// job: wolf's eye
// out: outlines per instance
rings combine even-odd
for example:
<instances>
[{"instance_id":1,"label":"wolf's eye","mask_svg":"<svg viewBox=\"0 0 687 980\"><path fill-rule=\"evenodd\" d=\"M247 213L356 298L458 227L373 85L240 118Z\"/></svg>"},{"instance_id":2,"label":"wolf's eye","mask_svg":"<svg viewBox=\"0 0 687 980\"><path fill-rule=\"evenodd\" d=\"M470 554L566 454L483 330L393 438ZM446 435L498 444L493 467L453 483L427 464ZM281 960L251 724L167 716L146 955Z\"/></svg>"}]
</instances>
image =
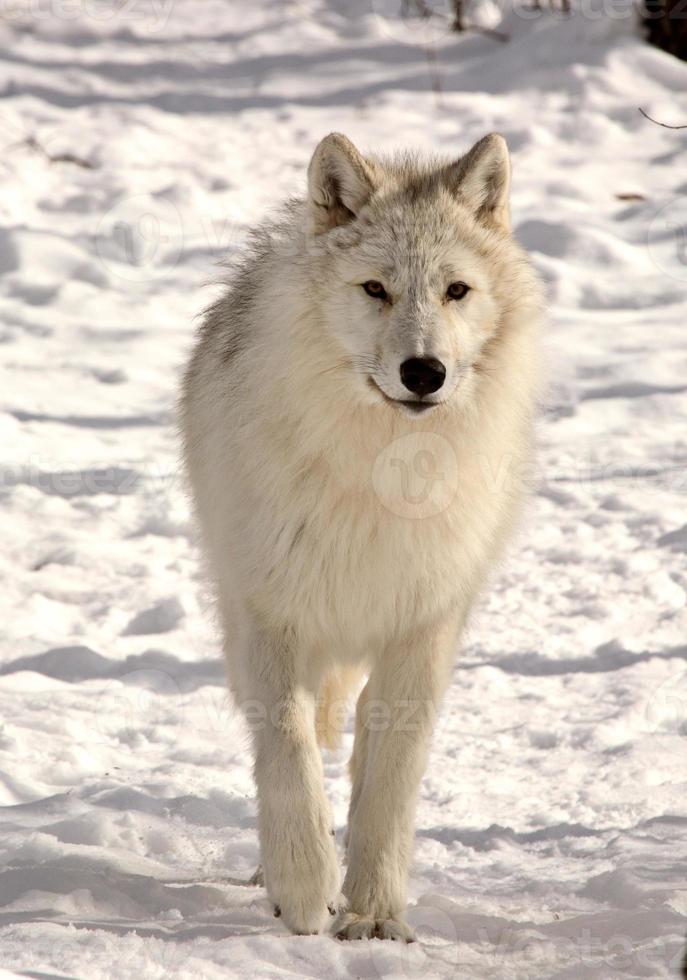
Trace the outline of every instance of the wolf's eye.
<instances>
[{"instance_id":1,"label":"wolf's eye","mask_svg":"<svg viewBox=\"0 0 687 980\"><path fill-rule=\"evenodd\" d=\"M382 284L377 281L371 280L363 283L362 287L369 296L377 299L384 300L387 298L387 294Z\"/></svg>"},{"instance_id":2,"label":"wolf's eye","mask_svg":"<svg viewBox=\"0 0 687 980\"><path fill-rule=\"evenodd\" d=\"M449 284L447 291L447 298L453 300L461 300L469 292L470 288L467 284L461 281L460 281Z\"/></svg>"}]
</instances>

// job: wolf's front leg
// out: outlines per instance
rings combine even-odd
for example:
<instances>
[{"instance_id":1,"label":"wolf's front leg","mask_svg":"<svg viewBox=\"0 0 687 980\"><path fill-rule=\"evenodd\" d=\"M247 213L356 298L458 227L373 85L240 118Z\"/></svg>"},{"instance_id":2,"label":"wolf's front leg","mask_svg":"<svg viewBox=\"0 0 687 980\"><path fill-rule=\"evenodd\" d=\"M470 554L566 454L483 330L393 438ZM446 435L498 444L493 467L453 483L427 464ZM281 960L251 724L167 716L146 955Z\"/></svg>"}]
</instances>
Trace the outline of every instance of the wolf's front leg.
<instances>
[{"instance_id":1,"label":"wolf's front leg","mask_svg":"<svg viewBox=\"0 0 687 980\"><path fill-rule=\"evenodd\" d=\"M261 855L265 886L276 912L293 932L303 934L320 932L339 897L340 876L332 832L331 810L324 794L322 761L315 737L315 697L298 678L294 658L285 642L262 636L252 646L250 659L244 668L243 691L251 690L250 700L264 706L265 711L253 734L255 747L255 775L258 797L258 819Z\"/></svg>"},{"instance_id":2,"label":"wolf's front leg","mask_svg":"<svg viewBox=\"0 0 687 980\"><path fill-rule=\"evenodd\" d=\"M374 937L411 941L414 935L404 920L408 868L411 858L415 802L439 702L447 685L457 628L455 619L431 630L423 630L390 649L373 669L359 709L356 740L361 739L365 755L356 759L353 793L348 830L348 868L343 887L348 906L333 926L338 939L352 939Z\"/></svg>"}]
</instances>

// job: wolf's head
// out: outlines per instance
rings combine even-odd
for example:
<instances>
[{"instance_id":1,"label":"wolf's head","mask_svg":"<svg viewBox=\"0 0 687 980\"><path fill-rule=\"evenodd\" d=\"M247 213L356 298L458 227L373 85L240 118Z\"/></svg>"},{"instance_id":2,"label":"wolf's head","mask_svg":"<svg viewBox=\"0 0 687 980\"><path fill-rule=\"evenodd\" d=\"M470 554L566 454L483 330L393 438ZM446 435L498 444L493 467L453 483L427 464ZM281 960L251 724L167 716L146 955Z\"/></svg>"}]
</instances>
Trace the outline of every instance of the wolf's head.
<instances>
[{"instance_id":1,"label":"wolf's head","mask_svg":"<svg viewBox=\"0 0 687 980\"><path fill-rule=\"evenodd\" d=\"M487 135L462 158L452 161L404 156L387 160L363 157L344 135L330 134L317 147L308 170L311 256L318 256L316 288L321 315L353 366L359 397L407 414L422 414L443 403L459 404L468 398L493 342L513 312L526 306L538 289L525 257L511 237L509 209L510 164L506 143L500 135Z\"/></svg>"}]
</instances>

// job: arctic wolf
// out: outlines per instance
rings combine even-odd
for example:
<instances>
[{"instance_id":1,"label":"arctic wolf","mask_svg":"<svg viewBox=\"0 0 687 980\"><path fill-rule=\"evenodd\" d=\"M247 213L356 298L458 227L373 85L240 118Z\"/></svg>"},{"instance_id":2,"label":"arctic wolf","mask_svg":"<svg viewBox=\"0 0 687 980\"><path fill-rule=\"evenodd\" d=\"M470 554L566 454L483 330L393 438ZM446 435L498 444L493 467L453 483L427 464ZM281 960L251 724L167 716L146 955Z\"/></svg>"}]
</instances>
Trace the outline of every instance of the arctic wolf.
<instances>
[{"instance_id":1,"label":"arctic wolf","mask_svg":"<svg viewBox=\"0 0 687 980\"><path fill-rule=\"evenodd\" d=\"M509 158L504 138L490 134L458 160L363 156L344 135L331 134L318 145L309 166L307 197L289 201L277 219L261 227L224 295L207 312L185 377L182 404L185 460L221 619L231 688L253 734L263 880L276 912L294 933L318 933L334 914L333 931L340 938L413 939L404 917L415 802L438 704L447 686L458 636L476 594L513 523L527 466L537 382L540 289L526 257L511 235L509 212ZM358 671L368 677L357 702L345 879L341 880L318 743L340 725L346 679Z\"/></svg>"}]
</instances>

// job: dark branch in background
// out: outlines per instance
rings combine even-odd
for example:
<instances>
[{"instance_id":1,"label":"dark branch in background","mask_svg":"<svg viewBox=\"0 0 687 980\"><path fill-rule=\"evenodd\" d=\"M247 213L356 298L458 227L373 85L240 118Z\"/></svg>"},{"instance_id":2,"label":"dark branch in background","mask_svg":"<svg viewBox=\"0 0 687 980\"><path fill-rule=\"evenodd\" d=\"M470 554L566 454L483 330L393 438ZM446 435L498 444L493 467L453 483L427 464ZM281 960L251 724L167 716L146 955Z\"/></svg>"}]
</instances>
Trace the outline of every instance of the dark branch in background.
<instances>
[{"instance_id":1,"label":"dark branch in background","mask_svg":"<svg viewBox=\"0 0 687 980\"><path fill-rule=\"evenodd\" d=\"M74 154L69 153L51 154L35 137L31 136L26 138L16 145L20 146L23 145L39 153L51 163L70 163L85 169L95 169L96 165L89 161Z\"/></svg>"},{"instance_id":2,"label":"dark branch in background","mask_svg":"<svg viewBox=\"0 0 687 980\"><path fill-rule=\"evenodd\" d=\"M441 108L442 102L442 92L443 90L441 76L438 61L434 50L430 45L425 48L425 54L427 61L428 71L437 106Z\"/></svg>"},{"instance_id":3,"label":"dark branch in background","mask_svg":"<svg viewBox=\"0 0 687 980\"><path fill-rule=\"evenodd\" d=\"M687 62L687 18L685 14L684 0L643 0L643 9L640 15L650 43Z\"/></svg>"},{"instance_id":4,"label":"dark branch in background","mask_svg":"<svg viewBox=\"0 0 687 980\"><path fill-rule=\"evenodd\" d=\"M651 122L663 128L674 130L678 130L687 129L687 124L683 125L672 125L661 122L653 118L640 107L639 106L638 110L643 116Z\"/></svg>"},{"instance_id":5,"label":"dark branch in background","mask_svg":"<svg viewBox=\"0 0 687 980\"><path fill-rule=\"evenodd\" d=\"M480 33L504 43L510 41L510 35L497 30L466 23L464 17L464 0L452 0L453 17L450 22L450 30L459 33ZM403 0L401 7L401 17L410 16L411 8L415 11L415 15L424 19L437 18L445 20L448 26L448 17L442 12L437 11L428 6L425 0Z\"/></svg>"}]
</instances>

